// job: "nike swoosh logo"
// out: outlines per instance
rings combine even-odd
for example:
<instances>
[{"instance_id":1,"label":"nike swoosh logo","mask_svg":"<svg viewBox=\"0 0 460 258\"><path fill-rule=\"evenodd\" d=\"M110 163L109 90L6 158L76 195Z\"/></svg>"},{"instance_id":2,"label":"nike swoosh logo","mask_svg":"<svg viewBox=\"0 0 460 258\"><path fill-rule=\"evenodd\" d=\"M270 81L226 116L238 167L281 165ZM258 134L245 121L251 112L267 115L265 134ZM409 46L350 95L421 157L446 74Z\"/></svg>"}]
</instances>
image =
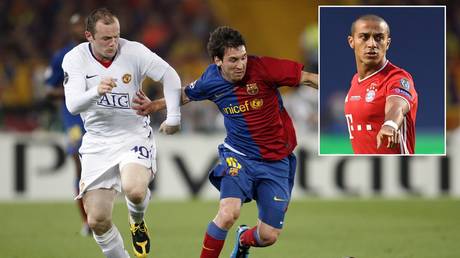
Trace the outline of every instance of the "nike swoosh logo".
<instances>
[{"instance_id":1,"label":"nike swoosh logo","mask_svg":"<svg viewBox=\"0 0 460 258\"><path fill-rule=\"evenodd\" d=\"M285 199L279 198L276 196L274 196L273 199L275 201L282 202L286 202L289 200Z\"/></svg>"},{"instance_id":2,"label":"nike swoosh logo","mask_svg":"<svg viewBox=\"0 0 460 258\"><path fill-rule=\"evenodd\" d=\"M89 79L97 76L99 75L90 75L92 76L86 75L86 79Z\"/></svg>"},{"instance_id":3,"label":"nike swoosh logo","mask_svg":"<svg viewBox=\"0 0 460 258\"><path fill-rule=\"evenodd\" d=\"M214 97L214 98L218 98L224 95L223 93L219 94L215 94Z\"/></svg>"}]
</instances>

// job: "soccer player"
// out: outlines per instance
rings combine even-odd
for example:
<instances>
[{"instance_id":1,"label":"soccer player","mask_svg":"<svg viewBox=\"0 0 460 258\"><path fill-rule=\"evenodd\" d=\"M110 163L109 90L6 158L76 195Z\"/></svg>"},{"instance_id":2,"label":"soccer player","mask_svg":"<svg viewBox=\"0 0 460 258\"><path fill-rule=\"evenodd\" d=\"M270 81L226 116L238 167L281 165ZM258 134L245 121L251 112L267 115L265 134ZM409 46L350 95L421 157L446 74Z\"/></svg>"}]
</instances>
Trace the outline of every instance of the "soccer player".
<instances>
[{"instance_id":1,"label":"soccer player","mask_svg":"<svg viewBox=\"0 0 460 258\"><path fill-rule=\"evenodd\" d=\"M45 82L48 87L47 96L51 99L56 99L60 100L64 99L64 89L62 85L64 77L64 74L61 66L65 54L78 44L85 41L84 33L85 29L84 20L78 13L71 16L69 21L70 25L69 28L71 38L70 42L55 54L52 59L49 66L46 71L46 80ZM83 123L79 115L75 116L70 113L63 102L60 102L60 111L64 128L67 136L67 151L68 155L71 155L75 165L75 191L78 195L79 187L79 183L81 175L81 165L78 150L81 145L82 137L85 131L83 125ZM82 200L78 198L77 202L83 222L82 228L80 233L85 236L89 235L91 232L87 223L86 214L83 205Z\"/></svg>"},{"instance_id":2,"label":"soccer player","mask_svg":"<svg viewBox=\"0 0 460 258\"><path fill-rule=\"evenodd\" d=\"M356 61L357 71L351 82L351 86L345 100L344 110L351 142L355 154L413 154L415 146L415 124L418 101L418 97L412 77L408 72L394 65L387 60L386 54L391 42L389 24L382 18L375 15L364 15L355 20L351 27L351 34L348 38L348 43L354 51Z\"/></svg>"},{"instance_id":3,"label":"soccer player","mask_svg":"<svg viewBox=\"0 0 460 258\"><path fill-rule=\"evenodd\" d=\"M209 100L215 103L224 117L227 136L223 144L218 147L220 162L209 174L210 181L220 192L220 203L216 217L209 223L204 239L200 258L218 257L224 244L228 231L239 217L242 204L251 200L256 200L259 212L257 225L250 227L244 225L238 226L236 242L231 257L235 258L248 257L250 247L265 247L274 244L282 230L285 214L290 200L296 166L296 159L293 151L296 146L296 136L292 121L285 109L278 88L282 86L296 87L303 84L318 89L317 75L302 71L303 65L293 61L267 57L247 56L245 42L240 32L228 27L220 27L211 33L207 48L213 62L199 79L184 88L183 103L191 101ZM140 93L134 101L137 105L133 108L138 110L138 114L147 115L163 108L165 104L163 99L152 101Z\"/></svg>"},{"instance_id":4,"label":"soccer player","mask_svg":"<svg viewBox=\"0 0 460 258\"><path fill-rule=\"evenodd\" d=\"M162 81L167 107L167 117L160 127L160 132L172 134L179 130L180 120L180 103L181 90L180 79L175 70L163 60L140 43L120 38L120 26L118 18L106 8L93 10L87 18L85 35L88 42L80 44L66 54L63 61L65 98L67 107L72 114L81 114L86 130L80 150L82 166L82 174L80 184L80 193L76 198L82 198L87 215L89 225L93 233L94 238L106 257L114 258L129 257L120 234L116 226L112 224L112 209L117 192L124 191L129 212L129 218L134 254L138 257L146 257L150 249L150 242L144 217L151 195L148 186L152 179L156 170L156 149L149 117L138 115L132 108L133 97L140 90L143 79L147 76L156 81Z\"/></svg>"}]
</instances>

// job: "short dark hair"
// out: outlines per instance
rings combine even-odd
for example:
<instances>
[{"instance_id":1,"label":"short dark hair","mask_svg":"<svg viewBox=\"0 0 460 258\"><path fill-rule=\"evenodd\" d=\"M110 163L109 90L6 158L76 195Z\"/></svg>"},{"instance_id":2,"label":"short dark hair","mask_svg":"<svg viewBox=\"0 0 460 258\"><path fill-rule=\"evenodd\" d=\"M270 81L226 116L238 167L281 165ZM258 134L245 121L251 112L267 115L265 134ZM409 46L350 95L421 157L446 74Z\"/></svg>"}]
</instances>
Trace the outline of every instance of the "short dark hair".
<instances>
[{"instance_id":1,"label":"short dark hair","mask_svg":"<svg viewBox=\"0 0 460 258\"><path fill-rule=\"evenodd\" d=\"M243 37L240 32L232 28L226 26L222 26L215 29L210 35L207 47L208 53L212 60L215 56L222 60L225 52L225 48L236 48L245 45L245 41Z\"/></svg>"},{"instance_id":2,"label":"short dark hair","mask_svg":"<svg viewBox=\"0 0 460 258\"><path fill-rule=\"evenodd\" d=\"M383 22L387 25L388 35L389 37L390 35L390 28L388 24L382 17L372 14L368 14L360 16L352 23L350 31L350 36L354 36L353 35L355 31L355 26L356 22L360 20L367 21L372 21Z\"/></svg>"},{"instance_id":3,"label":"short dark hair","mask_svg":"<svg viewBox=\"0 0 460 258\"><path fill-rule=\"evenodd\" d=\"M95 28L96 24L100 19L106 25L112 24L116 21L117 17L108 9L104 7L105 8L99 8L94 10L90 13L86 19L86 31L88 31L94 36L95 32L96 34Z\"/></svg>"}]
</instances>

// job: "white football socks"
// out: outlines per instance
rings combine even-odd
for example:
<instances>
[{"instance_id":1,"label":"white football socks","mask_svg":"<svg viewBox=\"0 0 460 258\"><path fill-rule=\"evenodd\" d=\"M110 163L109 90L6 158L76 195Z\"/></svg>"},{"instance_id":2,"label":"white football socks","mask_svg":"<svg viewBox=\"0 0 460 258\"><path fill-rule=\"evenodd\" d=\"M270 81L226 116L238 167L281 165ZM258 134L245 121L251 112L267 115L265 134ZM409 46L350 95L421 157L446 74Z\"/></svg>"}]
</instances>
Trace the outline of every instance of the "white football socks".
<instances>
[{"instance_id":1,"label":"white football socks","mask_svg":"<svg viewBox=\"0 0 460 258\"><path fill-rule=\"evenodd\" d=\"M149 189L147 189L146 195L144 199L141 203L137 204L135 204L129 200L125 195L125 198L127 203L127 207L129 212L130 223L134 224L135 223L141 223L144 218L144 215L147 209L151 197L151 193Z\"/></svg>"},{"instance_id":2,"label":"white football socks","mask_svg":"<svg viewBox=\"0 0 460 258\"><path fill-rule=\"evenodd\" d=\"M125 250L123 240L118 230L115 225L112 225L112 228L102 235L99 236L94 233L93 232L93 236L97 243L101 247L102 251L107 258L128 258L130 257L127 251Z\"/></svg>"}]
</instances>

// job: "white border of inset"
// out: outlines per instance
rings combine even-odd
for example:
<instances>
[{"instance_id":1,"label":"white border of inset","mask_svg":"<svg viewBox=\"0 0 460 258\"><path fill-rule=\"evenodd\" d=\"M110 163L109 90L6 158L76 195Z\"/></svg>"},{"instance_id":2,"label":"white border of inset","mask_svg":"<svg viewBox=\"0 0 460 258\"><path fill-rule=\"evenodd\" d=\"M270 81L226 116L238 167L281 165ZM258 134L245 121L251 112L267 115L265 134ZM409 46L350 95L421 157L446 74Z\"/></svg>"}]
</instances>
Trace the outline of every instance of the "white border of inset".
<instances>
[{"instance_id":1,"label":"white border of inset","mask_svg":"<svg viewBox=\"0 0 460 258\"><path fill-rule=\"evenodd\" d=\"M446 125L447 110L446 106L447 98L446 75L447 71L446 48L447 41L446 36L447 32L446 23L446 5L318 5L318 51L318 75L319 73L318 81L319 85L318 92L318 135L317 139L318 143L318 156L380 156L384 157L397 156L397 157L404 156L447 156L447 147L446 136L447 138ZM321 91L321 57L321 46L320 42L321 30L320 22L321 18L321 13L320 9L322 8L443 8L444 12L444 154L417 154L417 153L409 155L395 154L321 154L321 133L320 129L321 125Z\"/></svg>"}]
</instances>

